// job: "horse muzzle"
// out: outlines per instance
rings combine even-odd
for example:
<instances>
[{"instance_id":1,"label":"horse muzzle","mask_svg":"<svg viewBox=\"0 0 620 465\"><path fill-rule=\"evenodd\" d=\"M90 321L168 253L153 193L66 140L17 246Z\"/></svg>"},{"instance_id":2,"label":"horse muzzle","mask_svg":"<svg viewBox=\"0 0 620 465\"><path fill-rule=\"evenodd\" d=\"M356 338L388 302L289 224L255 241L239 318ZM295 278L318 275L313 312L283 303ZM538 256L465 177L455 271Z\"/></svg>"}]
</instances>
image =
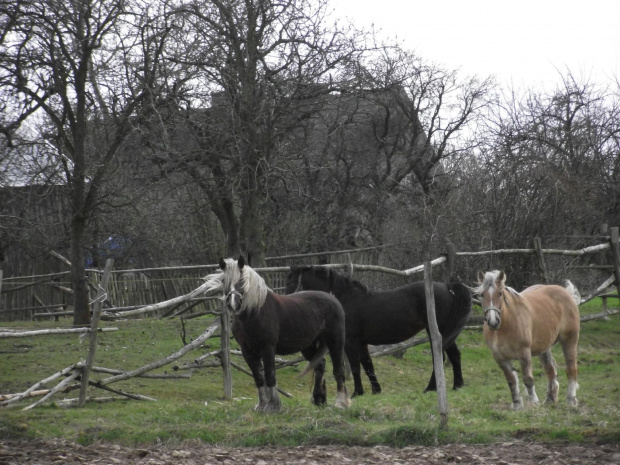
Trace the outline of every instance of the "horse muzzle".
<instances>
[{"instance_id":1,"label":"horse muzzle","mask_svg":"<svg viewBox=\"0 0 620 465\"><path fill-rule=\"evenodd\" d=\"M494 331L500 328L501 322L501 309L495 306L488 306L484 311L484 317L487 324L489 328Z\"/></svg>"},{"instance_id":2,"label":"horse muzzle","mask_svg":"<svg viewBox=\"0 0 620 465\"><path fill-rule=\"evenodd\" d=\"M227 308L234 314L238 314L240 312L243 300L243 295L237 291L234 290L227 294L225 300Z\"/></svg>"}]
</instances>

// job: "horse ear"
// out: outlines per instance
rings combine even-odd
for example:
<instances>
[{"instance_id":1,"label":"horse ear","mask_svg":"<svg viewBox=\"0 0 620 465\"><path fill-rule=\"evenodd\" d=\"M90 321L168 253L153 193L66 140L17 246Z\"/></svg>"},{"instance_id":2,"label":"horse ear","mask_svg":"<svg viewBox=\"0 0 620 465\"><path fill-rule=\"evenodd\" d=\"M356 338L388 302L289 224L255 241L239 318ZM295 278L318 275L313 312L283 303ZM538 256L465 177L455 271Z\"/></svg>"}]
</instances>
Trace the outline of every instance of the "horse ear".
<instances>
[{"instance_id":1,"label":"horse ear","mask_svg":"<svg viewBox=\"0 0 620 465\"><path fill-rule=\"evenodd\" d=\"M497 280L498 283L504 284L506 280L506 275L504 271L502 270L501 270L498 275Z\"/></svg>"},{"instance_id":2,"label":"horse ear","mask_svg":"<svg viewBox=\"0 0 620 465\"><path fill-rule=\"evenodd\" d=\"M221 256L219 260L219 265L222 271L226 269L226 264L223 258Z\"/></svg>"},{"instance_id":3,"label":"horse ear","mask_svg":"<svg viewBox=\"0 0 620 465\"><path fill-rule=\"evenodd\" d=\"M244 260L243 256L240 256L237 263L238 263L238 266L239 270L243 269L243 268L245 265L245 258Z\"/></svg>"},{"instance_id":4,"label":"horse ear","mask_svg":"<svg viewBox=\"0 0 620 465\"><path fill-rule=\"evenodd\" d=\"M484 275L482 271L478 270L477 277L478 283L481 285L484 280Z\"/></svg>"}]
</instances>

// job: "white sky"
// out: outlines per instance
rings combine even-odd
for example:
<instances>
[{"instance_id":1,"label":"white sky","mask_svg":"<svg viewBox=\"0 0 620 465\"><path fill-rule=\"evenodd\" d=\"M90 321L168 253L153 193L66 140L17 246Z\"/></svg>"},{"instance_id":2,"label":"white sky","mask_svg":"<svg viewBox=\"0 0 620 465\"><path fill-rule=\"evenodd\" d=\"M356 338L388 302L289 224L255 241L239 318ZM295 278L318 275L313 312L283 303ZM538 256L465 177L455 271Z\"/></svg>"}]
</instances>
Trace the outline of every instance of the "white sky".
<instances>
[{"instance_id":1,"label":"white sky","mask_svg":"<svg viewBox=\"0 0 620 465\"><path fill-rule=\"evenodd\" d=\"M567 67L576 78L610 84L617 76L620 81L620 0L331 0L336 15L349 18L360 27L373 25L383 35L404 41L405 47L416 52L419 57L449 69L460 69L464 75L476 75L482 78L493 75L503 87L554 87Z\"/></svg>"}]
</instances>

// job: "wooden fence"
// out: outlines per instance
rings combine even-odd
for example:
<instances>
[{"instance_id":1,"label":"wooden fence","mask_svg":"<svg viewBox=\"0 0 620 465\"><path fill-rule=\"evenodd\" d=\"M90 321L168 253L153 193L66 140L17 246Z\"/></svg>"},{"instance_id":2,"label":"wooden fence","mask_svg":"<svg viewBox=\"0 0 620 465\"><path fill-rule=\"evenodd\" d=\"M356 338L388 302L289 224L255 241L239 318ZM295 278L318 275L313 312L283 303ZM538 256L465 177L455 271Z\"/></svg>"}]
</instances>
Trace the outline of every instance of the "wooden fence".
<instances>
[{"instance_id":1,"label":"wooden fence","mask_svg":"<svg viewBox=\"0 0 620 465\"><path fill-rule=\"evenodd\" d=\"M216 270L218 265L201 265L197 266L150 268L131 270L112 270L108 286L108 293L103 309L107 314L116 313L128 316L141 314L140 309L181 296L189 294L203 283L204 276ZM549 267L549 261L556 257L565 257L571 260L586 257L596 257L597 265L571 265L571 272L581 272L592 276L612 272L612 277L604 281L609 286L620 281L618 250L618 228L609 228L609 236L601 236L605 242L576 250L544 249L540 238L534 238L532 248L477 251L457 251L451 244L447 244L445 254L432 260L435 270L435 279L448 279L464 261L493 256L496 261L503 256L528 255L537 262L539 270L538 282L550 282L550 268L559 269L555 274L567 274L562 264ZM16 277L0 276L0 320L25 320L39 318L57 318L72 314L72 293L68 270L53 274ZM346 268L348 263L356 262L351 268L356 278L373 288L389 288L406 283L422 272L422 265L406 270L397 270L377 265L383 246L323 253L292 255L268 258L269 267L256 269L275 292L283 292L290 264L318 264ZM181 300L176 307L161 308L150 313L155 316L168 316L192 313L200 313L218 310L218 304L211 299L195 297L189 300ZM93 300L102 276L102 270L87 270ZM586 292L593 295L603 293L597 288ZM466 282L473 284L476 276L467 276ZM442 265L443 272L439 272L436 265ZM580 290L588 289L579 284Z\"/></svg>"},{"instance_id":2,"label":"wooden fence","mask_svg":"<svg viewBox=\"0 0 620 465\"><path fill-rule=\"evenodd\" d=\"M109 279L111 275L112 261L108 260L100 282L96 283L97 295L93 303L93 315L87 361L74 364L36 383L24 392L0 396L0 406L4 406L35 395L44 397L23 409L30 409L44 402L57 393L80 389L79 398L72 400L79 406L83 406L87 400L87 389L91 386L133 399L144 400L155 400L143 395L125 392L110 388L110 384L137 376L144 376L148 372L168 364L202 345L221 326L221 349L195 359L193 368L201 368L198 364L205 356L214 355L219 358L218 366L222 366L224 382L224 397L232 398L232 388L231 367L250 374L247 370L230 360L229 327L230 316L223 304L220 318L198 337L181 349L165 358L148 364L131 371L105 370L113 376L94 382L89 380L90 372L104 369L94 366L99 321L102 314L102 305L110 296ZM434 299L432 291L433 268L444 264L444 275L450 276L458 258L490 253L498 254L509 253L535 253L541 262L541 271L546 269L544 260L545 254L555 254L577 256L589 254L611 249L614 262L611 266L614 273L582 301L586 301L606 291L613 282L620 283L620 256L618 244L618 229L612 230L610 242L574 251L536 248L515 250L500 250L484 252L457 252L452 249L446 255L405 270L396 270L374 265L352 264L334 264L325 266L349 268L349 272L363 272L382 273L405 278L424 272L427 312L430 324L434 364L438 385L437 393L441 427L447 426L448 416L445 381L441 353L441 338L434 317ZM108 309L105 313L111 318L137 317L164 310L178 309L182 303L190 305L195 301L204 301L205 283L185 294L176 296L166 301L131 309L120 307ZM271 287L276 288L275 283L284 284L282 280L290 267L256 268L264 277L271 276ZM19 337L27 334L0 331L0 337ZM53 389L37 390L56 379L62 379ZM413 341L407 346L399 344L397 349L415 345L422 341ZM289 394L279 389L285 396Z\"/></svg>"}]
</instances>

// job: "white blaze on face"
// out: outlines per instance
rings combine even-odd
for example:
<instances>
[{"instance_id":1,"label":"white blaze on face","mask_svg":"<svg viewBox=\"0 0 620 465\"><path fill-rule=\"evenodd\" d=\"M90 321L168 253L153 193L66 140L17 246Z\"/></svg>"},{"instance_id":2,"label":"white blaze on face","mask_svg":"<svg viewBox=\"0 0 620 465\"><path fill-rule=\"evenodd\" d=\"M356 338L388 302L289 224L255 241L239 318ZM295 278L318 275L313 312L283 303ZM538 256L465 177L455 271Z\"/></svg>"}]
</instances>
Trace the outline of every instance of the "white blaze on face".
<instances>
[{"instance_id":1,"label":"white blaze on face","mask_svg":"<svg viewBox=\"0 0 620 465\"><path fill-rule=\"evenodd\" d=\"M232 283L227 293L226 303L230 310L234 312L238 311L241 305L241 297L238 292L235 291L235 287Z\"/></svg>"},{"instance_id":2,"label":"white blaze on face","mask_svg":"<svg viewBox=\"0 0 620 465\"><path fill-rule=\"evenodd\" d=\"M498 311L493 304L493 297L495 292L496 294L496 290L493 286L488 289L488 296L489 302L485 311L485 318L489 327L495 329L499 326L500 320L500 316Z\"/></svg>"}]
</instances>

